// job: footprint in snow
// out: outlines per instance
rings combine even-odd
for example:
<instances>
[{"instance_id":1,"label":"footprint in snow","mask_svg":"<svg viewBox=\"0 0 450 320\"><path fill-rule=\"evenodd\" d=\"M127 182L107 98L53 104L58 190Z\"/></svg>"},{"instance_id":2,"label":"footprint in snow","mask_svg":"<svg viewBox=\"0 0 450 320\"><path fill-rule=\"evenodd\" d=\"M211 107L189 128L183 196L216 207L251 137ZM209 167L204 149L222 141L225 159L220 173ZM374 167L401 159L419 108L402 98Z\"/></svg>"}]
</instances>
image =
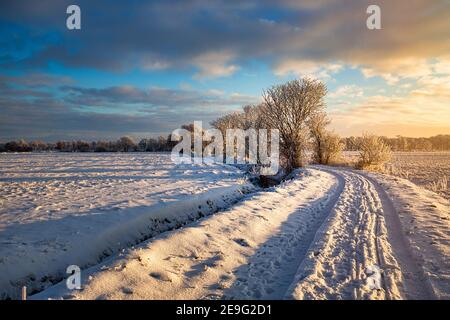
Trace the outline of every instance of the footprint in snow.
<instances>
[{"instance_id":1,"label":"footprint in snow","mask_svg":"<svg viewBox=\"0 0 450 320\"><path fill-rule=\"evenodd\" d=\"M161 281L165 281L172 282L172 280L167 274L159 272L151 272L149 275L154 278Z\"/></svg>"},{"instance_id":2,"label":"footprint in snow","mask_svg":"<svg viewBox=\"0 0 450 320\"><path fill-rule=\"evenodd\" d=\"M238 238L233 240L235 241L235 242L240 245L244 247L251 247L251 245L247 242L248 241L242 238Z\"/></svg>"},{"instance_id":3,"label":"footprint in snow","mask_svg":"<svg viewBox=\"0 0 450 320\"><path fill-rule=\"evenodd\" d=\"M122 292L125 294L133 294L133 290L130 288L124 287L123 289L122 287Z\"/></svg>"}]
</instances>

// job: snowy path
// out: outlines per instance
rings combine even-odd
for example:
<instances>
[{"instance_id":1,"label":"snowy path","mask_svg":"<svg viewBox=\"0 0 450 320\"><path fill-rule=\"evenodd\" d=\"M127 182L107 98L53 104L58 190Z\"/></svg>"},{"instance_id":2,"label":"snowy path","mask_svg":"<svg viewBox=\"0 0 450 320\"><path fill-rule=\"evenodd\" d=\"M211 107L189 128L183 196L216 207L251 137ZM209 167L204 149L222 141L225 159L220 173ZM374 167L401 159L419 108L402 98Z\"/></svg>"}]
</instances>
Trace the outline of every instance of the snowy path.
<instances>
[{"instance_id":1,"label":"snowy path","mask_svg":"<svg viewBox=\"0 0 450 320\"><path fill-rule=\"evenodd\" d=\"M334 202L342 187L334 176L317 170L306 170L296 179L279 186L270 191L262 191L226 211L210 216L185 228L161 235L116 259L83 273L87 282L83 291L70 293L79 299L193 299L240 298L282 298L295 275L299 262L298 251L308 248L303 239L311 239L315 231L327 215L328 204ZM69 294L62 283L39 294L35 298L61 297Z\"/></svg>"},{"instance_id":2,"label":"snowy path","mask_svg":"<svg viewBox=\"0 0 450 320\"><path fill-rule=\"evenodd\" d=\"M315 236L317 240L311 248L309 255L302 263L287 298L300 299L448 299L450 294L449 253L450 226L448 222L450 212L447 200L401 179L394 178L388 183L389 176L368 174L352 170L317 167L317 169L331 173L345 180L345 187L328 221ZM368 284L377 277L373 269L382 271L378 287L382 290L374 290ZM420 218L420 224L408 229L407 224ZM404 184L413 190L406 194ZM384 181L383 187L376 179Z\"/></svg>"},{"instance_id":3,"label":"snowy path","mask_svg":"<svg viewBox=\"0 0 450 320\"><path fill-rule=\"evenodd\" d=\"M407 180L382 174L366 174L377 188L381 198L387 209L386 222L389 227L390 240L402 269L402 285L405 299L427 299L431 298L450 299L450 206L449 201L435 193L424 189ZM392 211L396 214L389 215Z\"/></svg>"},{"instance_id":4,"label":"snowy path","mask_svg":"<svg viewBox=\"0 0 450 320\"><path fill-rule=\"evenodd\" d=\"M309 254L300 266L295 280L287 297L299 299L389 299L401 297L396 284L399 279L399 269L388 240L384 218L386 209L382 204L372 183L360 174L352 171L320 168L321 170L332 173L340 179L344 180L345 186L328 220L321 228L316 236L317 240L311 248ZM377 277L377 270L381 271L380 277Z\"/></svg>"},{"instance_id":5,"label":"snowy path","mask_svg":"<svg viewBox=\"0 0 450 320\"><path fill-rule=\"evenodd\" d=\"M435 205L437 216L442 217L437 224L425 217L429 223L416 235L405 233L404 214L417 214L411 210L398 215L398 204L404 196L393 188L382 187L373 177L356 171L326 167L313 167L302 172L300 176L269 191L262 191L227 210L205 218L184 228L163 234L102 264L83 271L83 290L68 292L63 282L35 296L36 299L57 298L94 299L389 299L448 298L448 238L448 207ZM431 233L436 246L420 240ZM430 196L416 192L416 197Z\"/></svg>"},{"instance_id":6,"label":"snowy path","mask_svg":"<svg viewBox=\"0 0 450 320\"><path fill-rule=\"evenodd\" d=\"M402 280L401 284L404 297L408 299L435 299L437 298L424 272L413 253L410 245L404 235L399 217L393 203L378 182L374 179L368 178L375 188L381 201L383 208L383 213L386 220L386 223L389 227L388 231L389 241L392 247L396 257L401 267L402 275Z\"/></svg>"},{"instance_id":7,"label":"snowy path","mask_svg":"<svg viewBox=\"0 0 450 320\"><path fill-rule=\"evenodd\" d=\"M390 260L390 249L384 236L382 215L383 209L371 184L359 174L342 170L322 169L335 175L340 179L344 181L345 187L331 213L329 218L316 235L317 240L310 249L309 255L302 261L288 296L297 299L350 299L373 298L389 298L396 290L387 285L388 279L380 279L379 288L384 290L375 290L367 285L367 279L377 267L385 271L387 266L382 264L385 252Z\"/></svg>"}]
</instances>

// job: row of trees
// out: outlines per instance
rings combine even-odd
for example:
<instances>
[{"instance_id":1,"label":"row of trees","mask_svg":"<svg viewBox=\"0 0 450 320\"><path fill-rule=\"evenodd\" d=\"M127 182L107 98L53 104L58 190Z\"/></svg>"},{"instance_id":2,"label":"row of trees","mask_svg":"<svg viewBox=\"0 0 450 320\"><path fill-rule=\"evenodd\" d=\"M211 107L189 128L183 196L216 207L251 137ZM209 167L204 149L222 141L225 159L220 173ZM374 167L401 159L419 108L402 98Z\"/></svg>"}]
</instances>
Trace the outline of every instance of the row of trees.
<instances>
[{"instance_id":1,"label":"row of trees","mask_svg":"<svg viewBox=\"0 0 450 320\"><path fill-rule=\"evenodd\" d=\"M246 130L251 128L256 130L267 129L278 129L280 138L280 158L282 166L288 173L295 168L303 166L307 160L307 152L312 149L315 162L323 164L327 164L335 159L345 147L338 136L326 128L329 122L325 110L324 98L327 93L327 88L322 82L308 78L294 80L281 85L274 86L264 91L261 104L244 107L242 111L229 114L215 120L210 124L215 128L221 131L224 137L227 129L234 129L238 128Z\"/></svg>"},{"instance_id":2,"label":"row of trees","mask_svg":"<svg viewBox=\"0 0 450 320\"><path fill-rule=\"evenodd\" d=\"M309 147L312 146L315 161L322 164L327 164L337 156L344 147L339 137L325 128L329 122L325 110L324 98L327 93L327 87L320 81L307 78L299 79L269 88L263 94L263 102L258 105L244 107L242 112L237 112L226 115L212 122L212 126L221 131L225 138L227 129L242 129L246 130L251 128L257 131L261 129L275 129L279 131L280 142L279 149L281 166L288 172L305 164ZM36 151L55 150L67 152L103 152L107 151L118 152L143 151L170 151L174 143L168 138L161 137L157 139L143 139L137 145L130 137L123 137L113 142L107 142L101 141L88 143L83 141L67 142L60 141L55 144L47 144L40 142L29 143L22 141L6 143L3 147L3 151ZM188 125L183 128L193 131L193 127Z\"/></svg>"},{"instance_id":3,"label":"row of trees","mask_svg":"<svg viewBox=\"0 0 450 320\"><path fill-rule=\"evenodd\" d=\"M245 130L251 128L256 130L265 129L278 129L280 134L280 157L282 167L288 172L295 168L303 166L308 158L307 154L312 152L312 160L319 164L329 164L338 160L343 149L360 151L356 166L361 169L378 168L391 159L391 151L410 151L421 150L425 151L442 150L450 150L450 136L441 135L429 138L407 138L403 137L389 138L366 134L361 137L340 138L337 134L327 129L330 120L325 112L324 98L328 90L322 82L306 78L298 80L294 80L281 85L274 86L263 92L262 103L258 105L244 107L242 111L226 115L212 122L213 127L220 130L224 136L227 129L241 128Z\"/></svg>"},{"instance_id":4,"label":"row of trees","mask_svg":"<svg viewBox=\"0 0 450 320\"><path fill-rule=\"evenodd\" d=\"M0 144L0 152L38 152L49 151L72 152L133 152L137 151L144 152L160 152L171 151L175 143L170 141L170 135L168 138L161 136L157 138L141 139L139 143L137 143L131 138L126 136L114 141L98 141L88 142L79 140L77 141L59 141L55 143L47 143L40 141L27 142L24 140L14 141L8 142L4 144Z\"/></svg>"},{"instance_id":5,"label":"row of trees","mask_svg":"<svg viewBox=\"0 0 450 320\"><path fill-rule=\"evenodd\" d=\"M450 135L438 135L433 137L425 138L414 138L399 136L393 138L383 137L379 138L390 147L394 151L403 151L407 152L416 151L450 151ZM360 147L362 137L355 137L351 137L343 138L343 142L345 143L345 150L352 151L358 151Z\"/></svg>"},{"instance_id":6,"label":"row of trees","mask_svg":"<svg viewBox=\"0 0 450 320\"><path fill-rule=\"evenodd\" d=\"M303 78L272 87L263 92L262 103L243 107L242 111L230 113L211 122L212 127L219 130L225 139L227 129L244 129L265 130L278 129L280 141L279 149L281 166L289 173L295 168L303 166L310 157L311 150L314 163L328 164L338 159L342 150L360 150L359 167L364 168L386 161L390 156L390 151L437 150L450 150L450 136L438 136L430 138L389 138L366 135L362 137L351 137L342 139L335 133L327 129L330 120L325 112L325 104L324 99L327 92L326 86L320 81L308 78ZM130 137L123 137L116 141L111 142L101 141L94 142L74 141L67 142L61 141L54 144L48 144L38 141L28 143L22 140L9 142L0 146L0 151L12 151L16 152L56 150L66 152L121 152L144 151L171 151L176 142L171 140L170 134L167 138L163 137L156 139L142 139L137 145ZM192 132L196 130L193 125L185 125L181 127ZM227 145L226 138L224 142Z\"/></svg>"},{"instance_id":7,"label":"row of trees","mask_svg":"<svg viewBox=\"0 0 450 320\"><path fill-rule=\"evenodd\" d=\"M129 137L123 137L116 141L96 141L92 142L80 141L59 141L55 143L46 143L40 140L27 142L25 140L11 141L0 145L0 152L28 152L37 151L88 152L119 152L134 151L155 152L170 151L175 143L170 141L170 134L167 138L162 136L155 138L145 138L136 143ZM416 151L450 151L450 135L438 135L427 138L413 138L398 136L394 138L390 138L381 136L380 139L394 151L403 151L407 152ZM342 143L345 151L360 151L363 137L353 137L339 138L339 136L322 130L328 124L329 119L322 115L314 119L317 122L311 122L310 128L316 137L315 142L320 150L329 150L328 145L322 146L321 142L325 140L328 143L335 144ZM227 126L246 129L261 126L259 116L258 106L245 106L242 112L237 112L227 115L212 122L213 127L220 129L225 133ZM328 162L327 159L334 158L334 154L322 154L323 160L315 159L319 162ZM184 125L183 128L189 129L193 125ZM323 134L330 135L328 139L324 139Z\"/></svg>"}]
</instances>

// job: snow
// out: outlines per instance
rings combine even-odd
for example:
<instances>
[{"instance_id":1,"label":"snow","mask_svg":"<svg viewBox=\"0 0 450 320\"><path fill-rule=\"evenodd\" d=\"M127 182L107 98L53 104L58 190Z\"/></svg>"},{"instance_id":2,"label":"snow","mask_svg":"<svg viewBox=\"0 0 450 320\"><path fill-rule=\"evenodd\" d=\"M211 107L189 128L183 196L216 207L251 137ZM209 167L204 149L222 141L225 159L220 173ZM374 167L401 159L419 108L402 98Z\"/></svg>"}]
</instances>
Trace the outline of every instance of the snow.
<instances>
[{"instance_id":1,"label":"snow","mask_svg":"<svg viewBox=\"0 0 450 320\"><path fill-rule=\"evenodd\" d=\"M383 172L386 174L406 179L426 189L437 193L448 200L450 200L450 152L446 151L440 152L393 152L391 160L383 166ZM344 160L354 165L357 161L359 151L344 151Z\"/></svg>"},{"instance_id":2,"label":"snow","mask_svg":"<svg viewBox=\"0 0 450 320\"><path fill-rule=\"evenodd\" d=\"M436 194L421 188L406 180L379 174L370 174L343 168L316 167L318 169L333 174L344 183L344 187L327 221L316 234L316 239L309 253L300 266L288 296L297 299L449 299L450 295L450 246L450 214L448 201ZM373 286L374 269L380 271L379 286Z\"/></svg>"},{"instance_id":3,"label":"snow","mask_svg":"<svg viewBox=\"0 0 450 320\"><path fill-rule=\"evenodd\" d=\"M2 243L0 268L3 292L14 291L23 283L31 284L35 290L46 289L30 297L34 299L450 299L450 208L448 200L407 180L382 174L368 173L343 167L312 166L295 172L291 179L269 189L257 189L247 184L242 172L236 168L223 165L179 166L171 164L168 155L108 155L108 159L94 155L66 155L49 165L50 158L30 157L19 170L15 164L8 169L3 157L1 184L9 189L5 194L9 212L16 212L12 218L6 209L0 216L4 227L0 234ZM68 290L64 280L64 270L70 263L82 266L82 290ZM105 181L110 179L116 193L108 193ZM76 210L76 206L92 204L92 209ZM41 275L46 273L54 276L51 280L43 281ZM23 245L10 229L28 241ZM66 200L60 190L71 193L72 198ZM53 177L48 182L39 184L41 177ZM35 282L26 276L34 272ZM18 279L7 288L9 279ZM108 209L99 215L101 206ZM35 213L32 205L40 207ZM48 250L40 253L35 248ZM91 172L96 178L89 179Z\"/></svg>"},{"instance_id":4,"label":"snow","mask_svg":"<svg viewBox=\"0 0 450 320\"><path fill-rule=\"evenodd\" d=\"M433 192L424 189L405 179L381 174L372 173L368 175L378 181L396 211L399 227L396 233L406 244L402 246L408 253L413 261L403 264L408 272L404 272L405 281L403 283L408 293L407 298L450 299L450 204L448 200ZM411 273L411 266L418 266L418 274ZM415 276L420 281L413 281Z\"/></svg>"},{"instance_id":5,"label":"snow","mask_svg":"<svg viewBox=\"0 0 450 320\"><path fill-rule=\"evenodd\" d=\"M188 299L247 298L260 299L281 298L290 284L300 261L299 251L307 252L308 244L306 240L312 240L315 228L326 218L326 204L333 200L329 191L338 187L333 176L316 170L307 170L294 179L271 189L254 194L229 209L203 219L182 229L162 234L100 265L83 272L83 291L67 291L64 282L35 296L34 299L57 298L66 297L78 299Z\"/></svg>"},{"instance_id":6,"label":"snow","mask_svg":"<svg viewBox=\"0 0 450 320\"><path fill-rule=\"evenodd\" d=\"M336 200L327 220L318 231L314 242L298 270L293 284L287 294L288 297L298 299L375 299L400 298L400 294L396 285L399 277L398 266L387 238L383 207L374 186L365 177L351 170L339 170L320 167L318 168L333 175L338 179L341 188L336 196ZM375 289L369 284L374 267L384 272L385 283L380 287Z\"/></svg>"},{"instance_id":7,"label":"snow","mask_svg":"<svg viewBox=\"0 0 450 320\"><path fill-rule=\"evenodd\" d=\"M229 206L255 188L244 179L243 172L231 166L213 164L203 165L176 165L171 162L169 154L77 154L48 153L44 154L0 154L0 296L17 297L23 285L27 285L29 292L40 290L64 278L66 266L73 264L85 267L99 263L103 259L121 249L162 232L176 227Z\"/></svg>"}]
</instances>

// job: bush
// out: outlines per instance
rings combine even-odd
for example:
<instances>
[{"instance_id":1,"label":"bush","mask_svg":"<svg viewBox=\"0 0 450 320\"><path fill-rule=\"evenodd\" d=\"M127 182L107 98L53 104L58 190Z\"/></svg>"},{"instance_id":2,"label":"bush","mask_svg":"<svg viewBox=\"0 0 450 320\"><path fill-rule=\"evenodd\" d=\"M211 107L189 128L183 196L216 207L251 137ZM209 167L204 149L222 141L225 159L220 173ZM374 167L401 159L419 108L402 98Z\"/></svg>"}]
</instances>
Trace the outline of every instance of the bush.
<instances>
[{"instance_id":1,"label":"bush","mask_svg":"<svg viewBox=\"0 0 450 320\"><path fill-rule=\"evenodd\" d=\"M341 140L341 138L336 134L327 130L326 127L330 122L327 116L324 112L321 112L316 115L309 120L310 134L312 139L313 155L313 160L315 163L327 165L338 160L345 145Z\"/></svg>"},{"instance_id":2,"label":"bush","mask_svg":"<svg viewBox=\"0 0 450 320\"><path fill-rule=\"evenodd\" d=\"M391 150L389 146L383 142L381 138L377 136L369 134L364 134L360 141L359 148L359 159L357 163L357 167L361 169L379 168L385 163L390 160L392 155Z\"/></svg>"},{"instance_id":3,"label":"bush","mask_svg":"<svg viewBox=\"0 0 450 320\"><path fill-rule=\"evenodd\" d=\"M339 135L335 134L331 132L326 132L323 138L322 145L320 156L320 161L319 163L327 165L333 162L335 162L339 159L344 148L344 145Z\"/></svg>"}]
</instances>

